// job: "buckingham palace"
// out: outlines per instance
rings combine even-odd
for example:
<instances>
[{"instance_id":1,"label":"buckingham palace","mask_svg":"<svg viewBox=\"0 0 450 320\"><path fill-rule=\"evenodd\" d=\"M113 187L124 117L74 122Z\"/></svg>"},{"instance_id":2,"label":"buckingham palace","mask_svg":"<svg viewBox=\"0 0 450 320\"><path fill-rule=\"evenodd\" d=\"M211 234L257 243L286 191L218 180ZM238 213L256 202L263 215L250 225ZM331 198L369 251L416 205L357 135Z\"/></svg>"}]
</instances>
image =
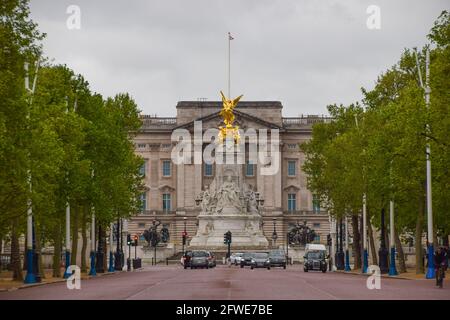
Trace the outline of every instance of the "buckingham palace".
<instances>
[{"instance_id":1,"label":"buckingham palace","mask_svg":"<svg viewBox=\"0 0 450 320\"><path fill-rule=\"evenodd\" d=\"M142 212L128 221L128 229L130 234L141 235L156 220L169 230L171 244L177 248L176 252L181 251L182 233L186 229L188 246L193 236L198 232L200 208L196 202L198 195L213 182L217 171L217 165L204 162L200 164L175 164L171 158L171 153L176 143L171 138L174 130L183 129L194 132L194 122L201 121L203 130L219 127L221 122L220 112L222 105L222 101L179 101L176 106L176 117L163 117L142 115L142 128L133 135L135 150L146 162L141 169L145 184L145 191L142 195ZM330 121L329 118L318 116L282 117L283 107L280 101L241 101L234 110L235 122L240 128L269 129L278 129L279 135L280 169L273 175L260 175L259 164L247 161L240 166L240 174L245 184L252 186L265 201L261 213L262 219L261 226L263 234L272 246L285 246L287 233L296 225L306 223L316 234L314 242L326 243L330 228L329 216L321 207L316 198L307 188L307 178L301 168L305 158L298 145L310 140L312 133L312 127L315 123ZM277 239L273 239L274 231L279 235Z\"/></svg>"}]
</instances>

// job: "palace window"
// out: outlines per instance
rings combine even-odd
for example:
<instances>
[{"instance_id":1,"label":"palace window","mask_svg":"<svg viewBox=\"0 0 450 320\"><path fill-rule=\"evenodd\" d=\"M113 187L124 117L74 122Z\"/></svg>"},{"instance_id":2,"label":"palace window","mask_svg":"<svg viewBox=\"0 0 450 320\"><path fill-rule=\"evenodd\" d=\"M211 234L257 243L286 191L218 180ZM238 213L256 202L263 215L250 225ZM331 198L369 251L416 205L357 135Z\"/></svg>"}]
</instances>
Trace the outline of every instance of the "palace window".
<instances>
[{"instance_id":1,"label":"palace window","mask_svg":"<svg viewBox=\"0 0 450 320\"><path fill-rule=\"evenodd\" d=\"M295 211L296 209L296 194L294 193L289 193L288 196L288 211Z\"/></svg>"},{"instance_id":2,"label":"palace window","mask_svg":"<svg viewBox=\"0 0 450 320\"><path fill-rule=\"evenodd\" d=\"M139 170L139 174L143 177L145 177L146 173L146 169L147 161L146 159L142 165Z\"/></svg>"},{"instance_id":3,"label":"palace window","mask_svg":"<svg viewBox=\"0 0 450 320\"><path fill-rule=\"evenodd\" d=\"M146 148L146 144L144 143L138 143L137 146L139 149L145 149Z\"/></svg>"},{"instance_id":4,"label":"palace window","mask_svg":"<svg viewBox=\"0 0 450 320\"><path fill-rule=\"evenodd\" d=\"M288 163L288 176L295 176L296 174L296 161L294 160L289 160Z\"/></svg>"},{"instance_id":5,"label":"palace window","mask_svg":"<svg viewBox=\"0 0 450 320\"><path fill-rule=\"evenodd\" d=\"M316 234L314 240L314 242L319 243L320 243L320 235Z\"/></svg>"},{"instance_id":6,"label":"palace window","mask_svg":"<svg viewBox=\"0 0 450 320\"><path fill-rule=\"evenodd\" d=\"M145 211L146 209L147 211L147 192L143 192L145 193L142 193L140 197L141 205L141 212Z\"/></svg>"},{"instance_id":7,"label":"palace window","mask_svg":"<svg viewBox=\"0 0 450 320\"><path fill-rule=\"evenodd\" d=\"M247 161L246 164L246 176L254 176L254 165L251 161Z\"/></svg>"},{"instance_id":8,"label":"palace window","mask_svg":"<svg viewBox=\"0 0 450 320\"><path fill-rule=\"evenodd\" d=\"M213 165L211 164L205 163L204 166L204 175L210 177L213 175Z\"/></svg>"},{"instance_id":9,"label":"palace window","mask_svg":"<svg viewBox=\"0 0 450 320\"><path fill-rule=\"evenodd\" d=\"M171 176L171 161L169 160L164 160L162 166L163 164L162 172L163 170L163 175L164 177L168 177Z\"/></svg>"},{"instance_id":10,"label":"palace window","mask_svg":"<svg viewBox=\"0 0 450 320\"><path fill-rule=\"evenodd\" d=\"M171 194L168 193L164 193L163 196L163 210L166 211L170 211L171 209Z\"/></svg>"},{"instance_id":11,"label":"palace window","mask_svg":"<svg viewBox=\"0 0 450 320\"><path fill-rule=\"evenodd\" d=\"M320 200L318 196L317 195L313 195L313 201L312 199L313 205L313 213L319 213L320 211Z\"/></svg>"}]
</instances>

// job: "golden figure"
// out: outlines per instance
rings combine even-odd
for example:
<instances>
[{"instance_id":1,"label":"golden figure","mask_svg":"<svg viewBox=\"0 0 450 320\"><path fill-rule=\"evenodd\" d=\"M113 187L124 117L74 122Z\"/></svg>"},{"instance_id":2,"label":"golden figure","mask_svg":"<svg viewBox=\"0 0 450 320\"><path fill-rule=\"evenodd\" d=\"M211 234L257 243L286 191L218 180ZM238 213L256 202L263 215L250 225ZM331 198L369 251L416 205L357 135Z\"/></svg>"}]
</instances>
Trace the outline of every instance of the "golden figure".
<instances>
[{"instance_id":1,"label":"golden figure","mask_svg":"<svg viewBox=\"0 0 450 320\"><path fill-rule=\"evenodd\" d=\"M221 143L227 136L229 134L233 136L235 143L238 143L240 138L239 131L239 126L233 126L234 121L235 117L233 111L239 101L243 95L241 95L236 98L232 100L226 98L222 91L220 91L222 98L223 106L220 112L221 117L222 116L225 126L219 126L219 139Z\"/></svg>"}]
</instances>

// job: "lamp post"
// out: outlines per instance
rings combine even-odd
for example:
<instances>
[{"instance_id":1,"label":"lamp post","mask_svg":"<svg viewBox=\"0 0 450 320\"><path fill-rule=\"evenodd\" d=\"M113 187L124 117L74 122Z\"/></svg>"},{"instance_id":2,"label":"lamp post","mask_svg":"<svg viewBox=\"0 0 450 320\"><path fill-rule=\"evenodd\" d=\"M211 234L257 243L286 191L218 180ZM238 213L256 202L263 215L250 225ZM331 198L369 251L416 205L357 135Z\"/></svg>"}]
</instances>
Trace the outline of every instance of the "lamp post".
<instances>
[{"instance_id":1,"label":"lamp post","mask_svg":"<svg viewBox=\"0 0 450 320\"><path fill-rule=\"evenodd\" d=\"M363 221L362 225L363 231L363 258L362 273L367 273L368 267L368 260L367 239L367 214L366 199L366 195L364 192L363 199L363 211L362 215L363 215L362 219Z\"/></svg>"},{"instance_id":2,"label":"lamp post","mask_svg":"<svg viewBox=\"0 0 450 320\"><path fill-rule=\"evenodd\" d=\"M91 244L90 263L90 270L89 275L94 276L96 276L95 259L96 255L95 250L96 245L95 236L95 214L93 211L92 215L91 228Z\"/></svg>"},{"instance_id":3,"label":"lamp post","mask_svg":"<svg viewBox=\"0 0 450 320\"><path fill-rule=\"evenodd\" d=\"M329 254L331 262L331 271L335 271L336 269L336 254L335 250L336 246L336 222L334 218L330 215L329 217L330 221L330 231L331 237L330 254Z\"/></svg>"},{"instance_id":4,"label":"lamp post","mask_svg":"<svg viewBox=\"0 0 450 320\"><path fill-rule=\"evenodd\" d=\"M395 234L394 219L394 203L391 199L390 204L390 260L389 275L392 276L398 275L396 268L395 256L396 252L395 247L395 242L394 238Z\"/></svg>"},{"instance_id":5,"label":"lamp post","mask_svg":"<svg viewBox=\"0 0 450 320\"><path fill-rule=\"evenodd\" d=\"M289 265L289 232L287 232L286 235L286 256L287 262Z\"/></svg>"},{"instance_id":6,"label":"lamp post","mask_svg":"<svg viewBox=\"0 0 450 320\"><path fill-rule=\"evenodd\" d=\"M152 221L154 228L154 239L152 244L154 247L154 261L156 267L157 262L156 258L156 254L157 238L157 226L159 225L156 225L157 220L156 219Z\"/></svg>"},{"instance_id":7,"label":"lamp post","mask_svg":"<svg viewBox=\"0 0 450 320\"><path fill-rule=\"evenodd\" d=\"M426 151L426 183L427 205L427 235L428 245L427 249L428 257L428 267L426 275L426 279L431 279L435 278L434 257L433 232L433 225L432 202L432 191L431 162L430 157L431 151L430 147L429 138L427 138ZM425 90L425 103L427 108L429 108L430 98L431 89L429 85L430 65L430 55L429 48L426 49L425 66L425 86L423 83L420 68L417 51L417 49L415 49L416 62L417 64L419 79L421 87ZM426 130L429 131L429 124L426 125Z\"/></svg>"},{"instance_id":8,"label":"lamp post","mask_svg":"<svg viewBox=\"0 0 450 320\"><path fill-rule=\"evenodd\" d=\"M339 236L337 244L336 262L336 266L337 270L343 270L345 269L344 262L343 242L343 227L342 218L339 218L339 225L336 225L336 232Z\"/></svg>"},{"instance_id":9,"label":"lamp post","mask_svg":"<svg viewBox=\"0 0 450 320\"><path fill-rule=\"evenodd\" d=\"M113 235L114 223L110 223L110 228L109 245L110 243L109 250L110 248L109 255L109 265L108 272L114 272L114 263L113 244Z\"/></svg>"},{"instance_id":10,"label":"lamp post","mask_svg":"<svg viewBox=\"0 0 450 320\"><path fill-rule=\"evenodd\" d=\"M364 192L363 195L363 203L362 216L363 224L362 222L363 244L363 258L362 267L361 269L362 273L367 273L368 265L368 260L367 239L367 209L366 211L367 201L366 192ZM359 128L358 119L356 113L355 115L355 123L357 128ZM363 165L363 179L365 179L365 168ZM365 156L365 149L363 149L363 153Z\"/></svg>"},{"instance_id":11,"label":"lamp post","mask_svg":"<svg viewBox=\"0 0 450 320\"><path fill-rule=\"evenodd\" d=\"M128 220L124 219L122 221L122 225L121 244L122 248L121 249L123 253L122 256L122 264L121 262L122 269L123 271L127 271L128 266L125 263L125 258L128 254L128 245L123 246L123 242L124 237L126 239L128 232ZM125 250L122 249L125 248Z\"/></svg>"},{"instance_id":12,"label":"lamp post","mask_svg":"<svg viewBox=\"0 0 450 320\"><path fill-rule=\"evenodd\" d=\"M277 218L274 217L272 220L273 220L273 228L274 226L272 237L272 246L274 247L276 246L276 242L278 235L277 237L276 226L276 222Z\"/></svg>"},{"instance_id":13,"label":"lamp post","mask_svg":"<svg viewBox=\"0 0 450 320\"><path fill-rule=\"evenodd\" d=\"M183 217L184 227L182 243L182 248L183 256L185 256L185 247L187 235L186 225L187 223L187 217Z\"/></svg>"},{"instance_id":14,"label":"lamp post","mask_svg":"<svg viewBox=\"0 0 450 320\"><path fill-rule=\"evenodd\" d=\"M349 246L348 227L348 221L347 216L344 217L345 221L345 271L351 271L350 262L349 250Z\"/></svg>"}]
</instances>

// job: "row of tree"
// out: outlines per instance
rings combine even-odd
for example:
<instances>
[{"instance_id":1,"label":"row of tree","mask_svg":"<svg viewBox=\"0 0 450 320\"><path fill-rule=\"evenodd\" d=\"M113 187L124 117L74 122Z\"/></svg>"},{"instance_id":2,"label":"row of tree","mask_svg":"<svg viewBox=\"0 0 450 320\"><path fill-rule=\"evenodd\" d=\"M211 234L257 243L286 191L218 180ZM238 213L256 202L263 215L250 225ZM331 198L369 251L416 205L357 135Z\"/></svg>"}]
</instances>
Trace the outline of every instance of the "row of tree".
<instances>
[{"instance_id":1,"label":"row of tree","mask_svg":"<svg viewBox=\"0 0 450 320\"><path fill-rule=\"evenodd\" d=\"M0 217L0 240L11 244L11 259L15 279L22 279L22 267L19 240L26 231L27 210L30 205L33 213L36 247L37 251L45 245L52 245L55 251L53 264L54 276L60 276L60 257L64 245L66 203L71 207L72 265L76 262L79 232L83 239L81 251L82 269L86 269L87 227L94 209L97 224L106 228L120 217L126 217L140 209L139 195L142 189L142 181L139 170L144 161L135 155L130 133L137 131L141 124L138 107L128 94L119 94L112 98L104 99L100 94L92 92L87 81L64 65L52 65L44 60L40 43L45 35L39 32L36 25L29 17L29 0L3 0L0 6ZM26 74L24 64L29 62L30 90L36 82L34 92L25 88Z\"/></svg>"},{"instance_id":2,"label":"row of tree","mask_svg":"<svg viewBox=\"0 0 450 320\"><path fill-rule=\"evenodd\" d=\"M352 220L356 267L360 267L361 260L360 251L359 217L361 213L363 194L367 195L368 225L372 262L377 263L372 226L380 228L380 216L382 212L389 212L389 203L392 199L395 204L395 229L397 249L400 254L400 270L405 271L404 257L401 250L400 237L408 233L415 236L416 272L423 272L423 251L422 236L426 229L426 146L427 140L431 145L432 183L432 197L435 237L448 240L450 229L450 45L450 13L445 11L437 19L428 36L431 44L418 52L420 70L418 70L414 50L405 49L399 62L379 76L373 90L362 89L363 99L361 103L355 103L348 106L328 105L329 114L335 119L330 123L318 124L313 127L313 140L301 146L307 157L303 168L308 175L308 187L320 197L322 204L336 217L350 216ZM425 50L429 46L431 61L430 73L431 101L428 109L425 104L424 91L420 84L419 72L425 77Z\"/></svg>"}]
</instances>

